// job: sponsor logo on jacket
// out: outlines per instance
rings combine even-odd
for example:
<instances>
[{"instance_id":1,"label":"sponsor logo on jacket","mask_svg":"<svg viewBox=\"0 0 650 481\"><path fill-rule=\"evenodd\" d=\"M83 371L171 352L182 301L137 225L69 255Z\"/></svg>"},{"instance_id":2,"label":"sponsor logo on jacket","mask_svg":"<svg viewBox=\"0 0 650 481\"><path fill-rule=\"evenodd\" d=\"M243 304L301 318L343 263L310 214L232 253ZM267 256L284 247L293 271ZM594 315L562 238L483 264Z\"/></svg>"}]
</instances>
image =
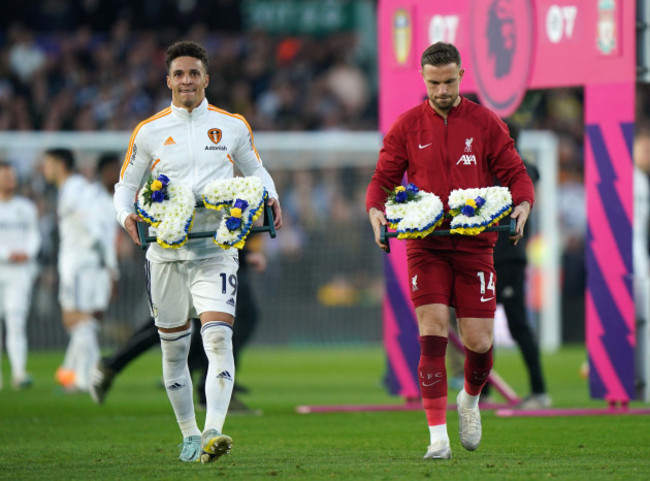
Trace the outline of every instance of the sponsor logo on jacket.
<instances>
[{"instance_id":1,"label":"sponsor logo on jacket","mask_svg":"<svg viewBox=\"0 0 650 481\"><path fill-rule=\"evenodd\" d=\"M462 165L475 165L477 164L476 157L474 154L463 154L459 159L456 165L460 165L462 161Z\"/></svg>"}]
</instances>

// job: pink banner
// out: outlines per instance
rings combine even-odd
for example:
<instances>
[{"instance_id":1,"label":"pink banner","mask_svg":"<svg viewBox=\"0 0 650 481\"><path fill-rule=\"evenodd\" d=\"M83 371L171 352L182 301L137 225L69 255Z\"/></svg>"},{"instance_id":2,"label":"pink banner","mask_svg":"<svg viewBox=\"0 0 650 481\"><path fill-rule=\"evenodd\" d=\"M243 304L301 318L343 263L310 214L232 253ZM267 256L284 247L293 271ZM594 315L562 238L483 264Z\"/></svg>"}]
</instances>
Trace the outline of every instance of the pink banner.
<instances>
[{"instance_id":1,"label":"pink banner","mask_svg":"<svg viewBox=\"0 0 650 481\"><path fill-rule=\"evenodd\" d=\"M460 51L466 73L460 86L463 92L476 92L483 103L504 117L514 112L527 89L628 81L635 82L635 10L633 1L611 0L448 0L425 1L410 0L382 0L378 11L380 88L384 85L380 107L380 130L385 131L401 111L399 105L414 105L425 97L425 87L418 73L421 53L433 42L442 41L454 43Z\"/></svg>"}]
</instances>

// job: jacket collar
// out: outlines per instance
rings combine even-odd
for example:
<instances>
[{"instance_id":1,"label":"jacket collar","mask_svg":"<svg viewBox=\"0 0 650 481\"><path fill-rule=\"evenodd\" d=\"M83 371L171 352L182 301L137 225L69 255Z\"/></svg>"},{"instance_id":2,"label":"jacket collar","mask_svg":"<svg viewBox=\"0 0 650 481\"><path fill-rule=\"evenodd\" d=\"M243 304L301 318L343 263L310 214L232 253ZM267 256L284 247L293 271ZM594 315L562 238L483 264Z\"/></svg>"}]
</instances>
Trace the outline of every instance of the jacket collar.
<instances>
[{"instance_id":1,"label":"jacket collar","mask_svg":"<svg viewBox=\"0 0 650 481\"><path fill-rule=\"evenodd\" d=\"M461 111L464 107L466 103L466 99L461 95L459 95L460 100L459 104L451 108L447 117L455 115L455 112ZM442 117L434 109L430 104L427 98L424 102L425 109L429 111L435 116Z\"/></svg>"},{"instance_id":2,"label":"jacket collar","mask_svg":"<svg viewBox=\"0 0 650 481\"><path fill-rule=\"evenodd\" d=\"M205 97L202 102L198 106L193 109L191 113L186 109L182 107L177 107L172 104L171 107L173 114L178 117L185 120L194 119L200 118L208 112L208 102Z\"/></svg>"}]
</instances>

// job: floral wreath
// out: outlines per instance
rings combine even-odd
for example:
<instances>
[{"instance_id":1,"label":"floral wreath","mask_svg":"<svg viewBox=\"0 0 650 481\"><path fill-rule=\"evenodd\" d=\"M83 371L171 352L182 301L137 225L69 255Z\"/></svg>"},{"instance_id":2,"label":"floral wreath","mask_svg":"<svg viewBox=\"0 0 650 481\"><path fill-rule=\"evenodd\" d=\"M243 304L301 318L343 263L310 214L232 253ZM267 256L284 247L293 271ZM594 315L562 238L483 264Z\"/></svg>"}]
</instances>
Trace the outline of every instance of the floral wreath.
<instances>
[{"instance_id":1,"label":"floral wreath","mask_svg":"<svg viewBox=\"0 0 650 481\"><path fill-rule=\"evenodd\" d=\"M171 181L166 175L162 174L156 178L150 177L138 195L136 212L148 223L157 229L157 243L166 248L179 248L187 242L188 234L191 229L194 217L194 198L191 190L184 186Z\"/></svg>"},{"instance_id":2,"label":"floral wreath","mask_svg":"<svg viewBox=\"0 0 650 481\"><path fill-rule=\"evenodd\" d=\"M508 187L492 187L465 189L458 189L451 192L448 201L450 209L450 213L453 217L450 232L465 235L478 235L489 226L493 225L512 211L512 198Z\"/></svg>"},{"instance_id":3,"label":"floral wreath","mask_svg":"<svg viewBox=\"0 0 650 481\"><path fill-rule=\"evenodd\" d=\"M216 179L205 186L203 193L203 201L206 208L216 210L226 209L226 214L222 219L213 239L216 244L225 249L232 247L242 249L249 234L254 221L258 219L262 212L268 194L259 177L251 176L249 177L237 177L229 179Z\"/></svg>"},{"instance_id":4,"label":"floral wreath","mask_svg":"<svg viewBox=\"0 0 650 481\"><path fill-rule=\"evenodd\" d=\"M385 205L386 217L391 228L397 230L399 239L412 239L425 237L443 222L443 205L439 197L432 193L419 190L414 184L410 183L405 187L401 185L390 191L384 189L388 194Z\"/></svg>"}]
</instances>

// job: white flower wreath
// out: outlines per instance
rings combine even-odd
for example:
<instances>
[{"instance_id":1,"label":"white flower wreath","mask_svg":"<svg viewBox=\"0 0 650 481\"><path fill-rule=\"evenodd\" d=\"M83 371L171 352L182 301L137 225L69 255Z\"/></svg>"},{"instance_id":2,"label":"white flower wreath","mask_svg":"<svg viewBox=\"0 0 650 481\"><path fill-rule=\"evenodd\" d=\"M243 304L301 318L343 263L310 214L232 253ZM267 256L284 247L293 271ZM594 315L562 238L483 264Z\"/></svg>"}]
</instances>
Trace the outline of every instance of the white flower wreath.
<instances>
[{"instance_id":1,"label":"white flower wreath","mask_svg":"<svg viewBox=\"0 0 650 481\"><path fill-rule=\"evenodd\" d=\"M194 198L191 190L184 186L176 183L163 174L154 179L152 176L138 194L137 203L137 213L147 222L157 228L157 243L166 248L179 248L187 242L188 234L191 229L194 217Z\"/></svg>"},{"instance_id":2,"label":"white flower wreath","mask_svg":"<svg viewBox=\"0 0 650 481\"><path fill-rule=\"evenodd\" d=\"M432 232L443 221L443 205L439 197L432 193L419 190L412 182L407 187L399 186L389 193L385 206L387 220L391 228L397 230L399 239L423 238Z\"/></svg>"},{"instance_id":3,"label":"white flower wreath","mask_svg":"<svg viewBox=\"0 0 650 481\"><path fill-rule=\"evenodd\" d=\"M216 179L205 186L203 193L203 200L206 208L217 210L225 208L227 212L221 221L213 240L216 244L225 249L232 247L242 249L253 223L261 214L268 194L259 177L251 176L249 177L238 177L227 179Z\"/></svg>"},{"instance_id":4,"label":"white flower wreath","mask_svg":"<svg viewBox=\"0 0 650 481\"><path fill-rule=\"evenodd\" d=\"M450 213L453 217L450 232L465 235L478 235L487 227L495 224L512 211L512 199L509 189L505 187L496 186L492 187L465 189L458 189L451 192L449 198Z\"/></svg>"}]
</instances>

